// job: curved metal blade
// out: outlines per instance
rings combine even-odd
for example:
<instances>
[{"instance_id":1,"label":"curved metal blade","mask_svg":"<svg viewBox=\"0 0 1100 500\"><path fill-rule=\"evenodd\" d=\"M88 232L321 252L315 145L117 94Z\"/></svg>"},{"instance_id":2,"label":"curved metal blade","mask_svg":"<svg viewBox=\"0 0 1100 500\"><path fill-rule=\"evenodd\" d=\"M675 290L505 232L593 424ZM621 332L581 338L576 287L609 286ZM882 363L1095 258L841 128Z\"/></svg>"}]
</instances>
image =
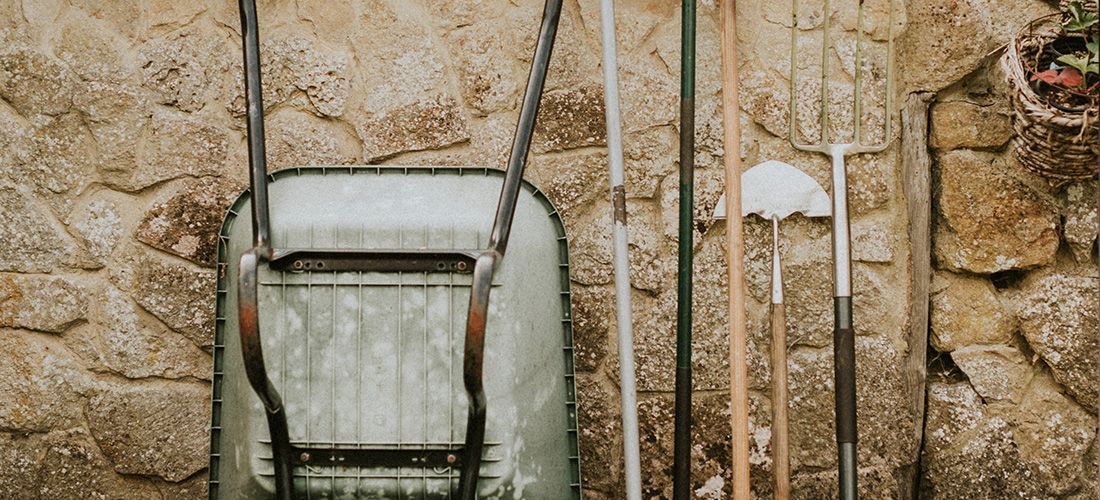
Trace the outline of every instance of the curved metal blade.
<instances>
[{"instance_id":1,"label":"curved metal blade","mask_svg":"<svg viewBox=\"0 0 1100 500\"><path fill-rule=\"evenodd\" d=\"M777 160L768 160L753 167L742 173L742 216L757 214L767 219L776 219L781 220L796 212L801 213L809 217L822 217L831 215L830 198L818 182L798 168ZM715 219L726 218L724 197L718 203L715 213Z\"/></svg>"}]
</instances>

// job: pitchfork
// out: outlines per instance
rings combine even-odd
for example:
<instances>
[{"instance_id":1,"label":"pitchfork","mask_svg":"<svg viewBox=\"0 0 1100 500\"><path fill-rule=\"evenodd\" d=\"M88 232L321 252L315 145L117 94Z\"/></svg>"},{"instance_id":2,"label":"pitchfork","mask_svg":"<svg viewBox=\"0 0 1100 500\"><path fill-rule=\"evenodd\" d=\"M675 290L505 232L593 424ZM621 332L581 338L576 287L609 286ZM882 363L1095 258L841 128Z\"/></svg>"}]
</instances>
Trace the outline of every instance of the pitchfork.
<instances>
[{"instance_id":1,"label":"pitchfork","mask_svg":"<svg viewBox=\"0 0 1100 500\"><path fill-rule=\"evenodd\" d=\"M864 144L862 136L862 89L863 79L862 56L864 29L864 0L858 0L857 28L854 68L853 131L850 143L830 143L829 96L829 74L831 41L829 0L824 0L821 72L820 138L817 144L800 143L796 105L797 85L797 56L799 0L792 0L789 139L793 147L802 151L814 152L830 156L832 163L832 254L834 265L834 356L836 436L838 445L839 491L841 500L857 499L855 348L855 339L852 318L852 295L850 229L848 214L846 156L883 152L892 140L891 114L893 106L894 78L894 0L885 0L889 5L884 136L879 144Z\"/></svg>"}]
</instances>

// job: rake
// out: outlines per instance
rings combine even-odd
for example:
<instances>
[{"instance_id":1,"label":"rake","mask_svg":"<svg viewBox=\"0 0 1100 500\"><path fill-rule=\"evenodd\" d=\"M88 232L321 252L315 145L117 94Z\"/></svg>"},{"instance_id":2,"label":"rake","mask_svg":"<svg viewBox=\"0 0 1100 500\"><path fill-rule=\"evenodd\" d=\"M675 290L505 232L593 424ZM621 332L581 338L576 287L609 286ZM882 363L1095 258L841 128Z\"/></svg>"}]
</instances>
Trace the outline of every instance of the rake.
<instances>
[{"instance_id":1,"label":"rake","mask_svg":"<svg viewBox=\"0 0 1100 500\"><path fill-rule=\"evenodd\" d=\"M857 499L857 464L856 455L857 431L855 365L855 339L852 318L851 242L848 210L846 157L883 152L892 141L891 111L893 106L894 80L894 0L888 0L887 57L884 133L880 142L868 144L863 141L863 60L865 0L858 0L856 36L853 70L854 79L852 133L850 142L831 142L830 128L829 85L830 50L833 46L830 33L830 1L824 0L824 13L821 62L820 139L814 144L800 142L796 104L798 73L797 56L799 0L792 0L789 139L794 149L828 155L832 164L832 246L834 289L834 358L836 438L838 445L839 491L841 500Z\"/></svg>"}]
</instances>

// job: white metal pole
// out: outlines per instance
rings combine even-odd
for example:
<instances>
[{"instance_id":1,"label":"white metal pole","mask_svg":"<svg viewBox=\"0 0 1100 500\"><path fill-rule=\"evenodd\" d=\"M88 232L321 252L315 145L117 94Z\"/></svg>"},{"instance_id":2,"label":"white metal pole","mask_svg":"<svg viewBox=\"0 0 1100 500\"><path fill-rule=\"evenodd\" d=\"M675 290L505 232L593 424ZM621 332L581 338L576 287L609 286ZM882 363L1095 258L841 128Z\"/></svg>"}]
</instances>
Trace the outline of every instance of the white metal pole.
<instances>
[{"instance_id":1,"label":"white metal pole","mask_svg":"<svg viewBox=\"0 0 1100 500\"><path fill-rule=\"evenodd\" d=\"M611 195L613 215L614 277L616 292L616 309L620 373L625 477L627 500L641 500L641 476L633 342L632 333L631 290L628 263L628 236L626 216L626 201L618 79L613 0L601 0L601 22L605 107Z\"/></svg>"}]
</instances>

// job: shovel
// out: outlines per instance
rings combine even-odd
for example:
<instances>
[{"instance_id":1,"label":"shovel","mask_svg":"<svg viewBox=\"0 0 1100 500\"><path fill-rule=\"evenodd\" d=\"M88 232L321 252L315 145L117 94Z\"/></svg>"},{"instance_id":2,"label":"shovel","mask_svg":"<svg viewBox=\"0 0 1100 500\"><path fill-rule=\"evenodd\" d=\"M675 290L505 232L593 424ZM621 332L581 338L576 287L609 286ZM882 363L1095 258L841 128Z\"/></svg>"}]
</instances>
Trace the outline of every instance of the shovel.
<instances>
[{"instance_id":1,"label":"shovel","mask_svg":"<svg viewBox=\"0 0 1100 500\"><path fill-rule=\"evenodd\" d=\"M821 186L812 178L797 168L779 161L771 160L755 166L742 174L741 181L742 203L742 216L755 214L772 221L772 271L770 317L772 338L771 351L772 383L772 441L776 499L787 499L790 493L788 429L788 405L786 341L786 323L779 246L779 225L781 220L794 213L799 212L808 217L830 216L830 199ZM715 218L726 218L725 203L720 200L715 214Z\"/></svg>"}]
</instances>

